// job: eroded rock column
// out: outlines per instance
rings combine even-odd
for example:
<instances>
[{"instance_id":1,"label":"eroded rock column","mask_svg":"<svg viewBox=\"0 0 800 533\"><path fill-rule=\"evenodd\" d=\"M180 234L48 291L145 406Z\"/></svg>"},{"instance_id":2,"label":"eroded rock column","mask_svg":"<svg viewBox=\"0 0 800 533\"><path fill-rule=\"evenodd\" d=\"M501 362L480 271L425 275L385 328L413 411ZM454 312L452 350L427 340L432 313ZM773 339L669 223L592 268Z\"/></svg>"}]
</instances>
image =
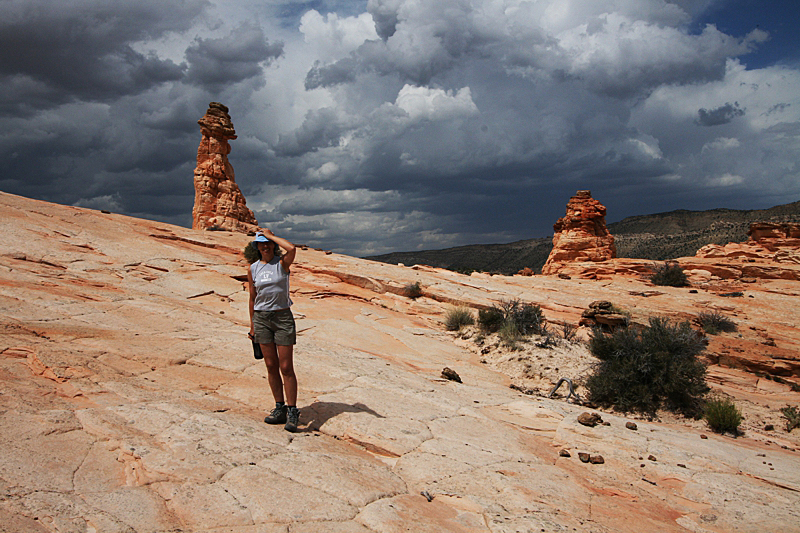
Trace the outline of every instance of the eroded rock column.
<instances>
[{"instance_id":1,"label":"eroded rock column","mask_svg":"<svg viewBox=\"0 0 800 533\"><path fill-rule=\"evenodd\" d=\"M227 157L231 150L229 141L237 138L227 107L217 102L211 102L206 113L198 122L201 128L202 136L197 155L197 166L194 173L195 199L193 210L193 229L207 229L212 228L240 232L249 232L257 229L257 221L254 214L246 205L246 201L235 181L233 168Z\"/></svg>"},{"instance_id":2,"label":"eroded rock column","mask_svg":"<svg viewBox=\"0 0 800 533\"><path fill-rule=\"evenodd\" d=\"M554 225L553 248L542 270L543 274L557 274L563 264L577 262L596 262L605 261L616 257L616 249L613 236L608 231L605 221L606 208L599 202L591 197L591 191L583 190L577 192L568 202L565 216L559 219Z\"/></svg>"}]
</instances>

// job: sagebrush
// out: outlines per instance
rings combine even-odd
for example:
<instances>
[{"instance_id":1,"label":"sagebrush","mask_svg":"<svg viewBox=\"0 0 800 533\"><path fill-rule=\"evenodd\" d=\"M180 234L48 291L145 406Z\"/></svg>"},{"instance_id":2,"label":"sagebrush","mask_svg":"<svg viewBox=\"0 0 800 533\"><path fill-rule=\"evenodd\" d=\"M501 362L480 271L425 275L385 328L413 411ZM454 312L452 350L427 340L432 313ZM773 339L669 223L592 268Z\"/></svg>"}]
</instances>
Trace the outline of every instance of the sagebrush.
<instances>
[{"instance_id":1,"label":"sagebrush","mask_svg":"<svg viewBox=\"0 0 800 533\"><path fill-rule=\"evenodd\" d=\"M412 283L408 283L404 288L404 295L410 299L414 299L418 298L422 296L422 290L421 286L419 282L414 282Z\"/></svg>"},{"instance_id":2,"label":"sagebrush","mask_svg":"<svg viewBox=\"0 0 800 533\"><path fill-rule=\"evenodd\" d=\"M791 432L795 428L800 427L800 409L794 406L788 406L781 409L782 416L787 419L786 428L787 432Z\"/></svg>"},{"instance_id":3,"label":"sagebrush","mask_svg":"<svg viewBox=\"0 0 800 533\"><path fill-rule=\"evenodd\" d=\"M445 316L445 326L448 331L457 331L465 326L474 324L475 320L471 311L468 307L463 306L459 306L449 310Z\"/></svg>"},{"instance_id":4,"label":"sagebrush","mask_svg":"<svg viewBox=\"0 0 800 533\"><path fill-rule=\"evenodd\" d=\"M704 409L704 417L712 431L719 433L731 433L735 435L739 433L739 426L743 418L741 412L731 400L727 398L714 398L707 402Z\"/></svg>"},{"instance_id":5,"label":"sagebrush","mask_svg":"<svg viewBox=\"0 0 800 533\"><path fill-rule=\"evenodd\" d=\"M541 309L538 305L526 303L516 300L502 302L497 306L479 311L478 322L482 330L491 333L497 332L504 328L508 335L514 330L521 336L533 334L544 334L546 322Z\"/></svg>"},{"instance_id":6,"label":"sagebrush","mask_svg":"<svg viewBox=\"0 0 800 533\"><path fill-rule=\"evenodd\" d=\"M705 380L706 366L696 358L705 348L706 342L687 322L671 322L665 318L654 317L649 320L649 326L640 329L626 328L607 334L598 329L593 330L589 344L590 352L600 360L593 374L588 379L586 384L590 401L599 405L615 408L622 411L636 411L651 414L662 408L693 416L702 414L703 398L709 390Z\"/></svg>"},{"instance_id":7,"label":"sagebrush","mask_svg":"<svg viewBox=\"0 0 800 533\"><path fill-rule=\"evenodd\" d=\"M737 330L736 324L729 318L717 311L699 312L696 321L707 334L715 335L721 332L733 332Z\"/></svg>"},{"instance_id":8,"label":"sagebrush","mask_svg":"<svg viewBox=\"0 0 800 533\"><path fill-rule=\"evenodd\" d=\"M688 285L688 278L680 266L675 262L668 262L654 266L653 273L650 277L650 281L655 285L664 286L680 287Z\"/></svg>"}]
</instances>

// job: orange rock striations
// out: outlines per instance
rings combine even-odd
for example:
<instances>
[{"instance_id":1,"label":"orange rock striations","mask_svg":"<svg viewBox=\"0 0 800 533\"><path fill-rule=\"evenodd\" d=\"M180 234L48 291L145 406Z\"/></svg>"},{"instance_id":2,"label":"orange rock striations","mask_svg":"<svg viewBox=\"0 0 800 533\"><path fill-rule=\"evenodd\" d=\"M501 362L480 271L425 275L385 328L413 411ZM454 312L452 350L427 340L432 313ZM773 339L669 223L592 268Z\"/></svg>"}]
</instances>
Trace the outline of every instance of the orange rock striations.
<instances>
[{"instance_id":1,"label":"orange rock striations","mask_svg":"<svg viewBox=\"0 0 800 533\"><path fill-rule=\"evenodd\" d=\"M712 244L707 245L697 250L696 257L703 258L743 258L766 259L779 263L791 263L800 264L800 224L792 223L753 222L748 232L749 240L743 243L730 243L724 246Z\"/></svg>"},{"instance_id":2,"label":"orange rock striations","mask_svg":"<svg viewBox=\"0 0 800 533\"><path fill-rule=\"evenodd\" d=\"M227 107L217 102L211 102L206 113L198 122L201 128L202 138L198 149L197 166L194 173L195 197L192 229L207 229L212 228L238 232L249 232L257 229L257 221L253 212L246 205L246 201L235 181L233 168L227 157L231 150L229 140L237 138Z\"/></svg>"},{"instance_id":3,"label":"orange rock striations","mask_svg":"<svg viewBox=\"0 0 800 533\"><path fill-rule=\"evenodd\" d=\"M613 236L608 231L605 221L606 208L599 202L591 197L591 191L583 190L576 193L568 202L565 216L559 219L554 226L553 248L542 270L543 275L556 274L566 263L581 262L596 262L605 261L616 257L616 249Z\"/></svg>"}]
</instances>

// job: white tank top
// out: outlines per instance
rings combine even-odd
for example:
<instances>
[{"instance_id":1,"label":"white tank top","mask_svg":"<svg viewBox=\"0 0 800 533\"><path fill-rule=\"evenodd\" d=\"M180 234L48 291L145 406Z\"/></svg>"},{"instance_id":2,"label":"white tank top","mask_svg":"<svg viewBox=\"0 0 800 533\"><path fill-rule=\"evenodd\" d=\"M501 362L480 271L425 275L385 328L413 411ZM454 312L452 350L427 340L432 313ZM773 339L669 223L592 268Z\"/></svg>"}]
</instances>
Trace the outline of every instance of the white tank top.
<instances>
[{"instance_id":1,"label":"white tank top","mask_svg":"<svg viewBox=\"0 0 800 533\"><path fill-rule=\"evenodd\" d=\"M279 257L275 257L268 264L258 260L250 265L251 276L256 290L256 296L254 304L254 311L274 311L289 308L292 304L289 294L289 273L285 271Z\"/></svg>"}]
</instances>

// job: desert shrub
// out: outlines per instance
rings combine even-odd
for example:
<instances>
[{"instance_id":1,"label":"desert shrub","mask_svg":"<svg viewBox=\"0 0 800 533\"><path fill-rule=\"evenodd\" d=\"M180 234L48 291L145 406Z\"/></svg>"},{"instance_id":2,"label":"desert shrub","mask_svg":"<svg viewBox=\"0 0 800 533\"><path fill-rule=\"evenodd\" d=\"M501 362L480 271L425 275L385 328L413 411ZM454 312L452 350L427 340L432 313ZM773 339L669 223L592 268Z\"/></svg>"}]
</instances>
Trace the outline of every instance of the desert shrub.
<instances>
[{"instance_id":1,"label":"desert shrub","mask_svg":"<svg viewBox=\"0 0 800 533\"><path fill-rule=\"evenodd\" d=\"M415 282L409 283L404 287L404 295L411 299L416 299L422 296L422 291L421 286L419 282Z\"/></svg>"},{"instance_id":2,"label":"desert shrub","mask_svg":"<svg viewBox=\"0 0 800 533\"><path fill-rule=\"evenodd\" d=\"M679 265L674 262L666 262L662 264L654 266L653 274L650 276L650 280L654 285L665 286L680 287L688 285L688 280L685 274Z\"/></svg>"},{"instance_id":3,"label":"desert shrub","mask_svg":"<svg viewBox=\"0 0 800 533\"><path fill-rule=\"evenodd\" d=\"M502 310L495 306L488 309L483 309L479 310L478 322L481 329L488 333L494 333L498 331L502 328L505 321L505 316Z\"/></svg>"},{"instance_id":4,"label":"desert shrub","mask_svg":"<svg viewBox=\"0 0 800 533\"><path fill-rule=\"evenodd\" d=\"M502 301L499 306L494 306L489 309L479 311L478 323L483 330L490 333L499 331L504 328L509 334L513 329L521 336L533 334L544 334L545 328L545 319L540 307L533 304L523 303L518 300Z\"/></svg>"},{"instance_id":5,"label":"desert shrub","mask_svg":"<svg viewBox=\"0 0 800 533\"><path fill-rule=\"evenodd\" d=\"M737 328L735 323L730 319L718 311L711 311L698 313L697 322L707 334L715 335L721 332L731 332L736 331Z\"/></svg>"},{"instance_id":6,"label":"desert shrub","mask_svg":"<svg viewBox=\"0 0 800 533\"><path fill-rule=\"evenodd\" d=\"M787 419L786 428L787 432L791 432L795 428L800 427L800 409L794 406L788 406L781 409L782 416Z\"/></svg>"},{"instance_id":7,"label":"desert shrub","mask_svg":"<svg viewBox=\"0 0 800 533\"><path fill-rule=\"evenodd\" d=\"M252 264L260 259L260 255L254 241L252 241L247 244L243 251L243 254L247 262Z\"/></svg>"},{"instance_id":8,"label":"desert shrub","mask_svg":"<svg viewBox=\"0 0 800 533\"><path fill-rule=\"evenodd\" d=\"M541 335L541 339L535 344L539 348L552 348L558 345L558 338L556 334L551 330L544 326L539 334Z\"/></svg>"},{"instance_id":9,"label":"desert shrub","mask_svg":"<svg viewBox=\"0 0 800 533\"><path fill-rule=\"evenodd\" d=\"M721 433L729 432L735 435L738 434L738 429L742 419L741 413L732 400L725 398L714 398L707 402L704 409L704 417L710 427L714 432Z\"/></svg>"},{"instance_id":10,"label":"desert shrub","mask_svg":"<svg viewBox=\"0 0 800 533\"><path fill-rule=\"evenodd\" d=\"M540 307L538 305L523 303L518 300L513 300L508 302L503 302L501 305L506 321L513 324L517 329L521 335L538 334L545 334L545 319Z\"/></svg>"},{"instance_id":11,"label":"desert shrub","mask_svg":"<svg viewBox=\"0 0 800 533\"><path fill-rule=\"evenodd\" d=\"M561 325L560 331L562 337L566 342L571 343L576 340L577 330L577 326L566 322Z\"/></svg>"},{"instance_id":12,"label":"desert shrub","mask_svg":"<svg viewBox=\"0 0 800 533\"><path fill-rule=\"evenodd\" d=\"M502 326L498 332L498 334L503 344L508 348L512 350L517 350L519 347L519 342L522 340L523 336L512 322L506 321Z\"/></svg>"},{"instance_id":13,"label":"desert shrub","mask_svg":"<svg viewBox=\"0 0 800 533\"><path fill-rule=\"evenodd\" d=\"M709 389L705 381L706 367L695 357L705 349L705 341L687 322L673 323L664 318L650 318L648 327L619 329L611 334L604 333L599 329L593 330L589 344L590 352L600 360L586 384L591 401L602 406L613 407L622 411L636 411L652 414L661 407L693 416L701 415L702 399Z\"/></svg>"},{"instance_id":14,"label":"desert shrub","mask_svg":"<svg viewBox=\"0 0 800 533\"><path fill-rule=\"evenodd\" d=\"M451 309L445 314L445 325L447 330L452 331L460 330L464 326L474 324L474 318L470 309L464 306L459 306Z\"/></svg>"}]
</instances>

